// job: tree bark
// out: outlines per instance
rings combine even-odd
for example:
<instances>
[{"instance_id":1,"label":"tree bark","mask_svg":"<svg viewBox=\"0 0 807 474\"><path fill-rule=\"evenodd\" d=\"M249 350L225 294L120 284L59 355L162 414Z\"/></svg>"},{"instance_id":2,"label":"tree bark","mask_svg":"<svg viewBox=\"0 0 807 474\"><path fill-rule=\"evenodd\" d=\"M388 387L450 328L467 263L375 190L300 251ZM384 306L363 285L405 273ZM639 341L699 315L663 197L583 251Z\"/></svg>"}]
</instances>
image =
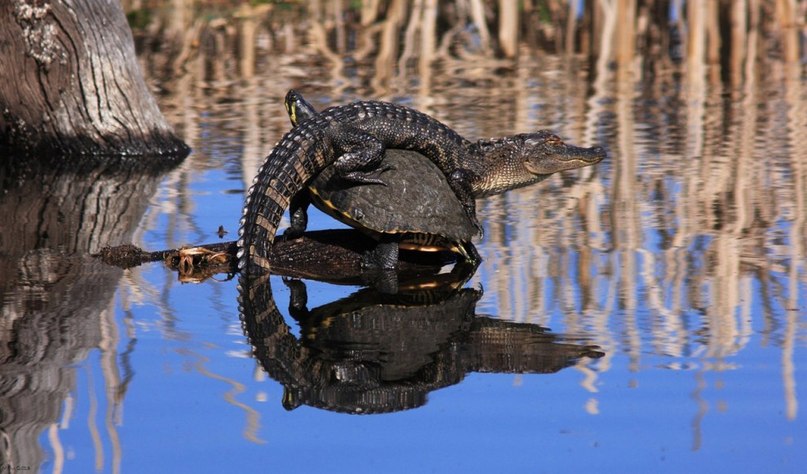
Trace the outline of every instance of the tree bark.
<instances>
[{"instance_id":1,"label":"tree bark","mask_svg":"<svg viewBox=\"0 0 807 474\"><path fill-rule=\"evenodd\" d=\"M94 155L168 155L185 157L188 150L186 145L176 137L159 110L145 83L136 61L132 35L121 7L117 1L89 0L8 0L0 2L0 132L0 147L18 153L48 153Z\"/></svg>"}]
</instances>

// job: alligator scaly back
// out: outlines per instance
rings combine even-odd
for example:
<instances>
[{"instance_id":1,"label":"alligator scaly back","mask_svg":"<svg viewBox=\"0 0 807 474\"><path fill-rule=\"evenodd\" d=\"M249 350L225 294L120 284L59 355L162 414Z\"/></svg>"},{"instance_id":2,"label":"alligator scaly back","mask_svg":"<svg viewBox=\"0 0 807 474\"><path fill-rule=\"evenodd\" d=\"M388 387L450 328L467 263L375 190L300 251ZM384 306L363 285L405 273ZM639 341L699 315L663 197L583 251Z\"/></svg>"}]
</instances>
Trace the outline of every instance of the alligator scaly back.
<instances>
[{"instance_id":1,"label":"alligator scaly back","mask_svg":"<svg viewBox=\"0 0 807 474\"><path fill-rule=\"evenodd\" d=\"M327 108L320 113L322 118L348 124L377 138L388 148L396 148L416 151L424 155L437 165L446 176L455 171L464 155L469 152L472 144L448 126L428 115L411 108L391 103L376 101L359 101L347 105Z\"/></svg>"}]
</instances>

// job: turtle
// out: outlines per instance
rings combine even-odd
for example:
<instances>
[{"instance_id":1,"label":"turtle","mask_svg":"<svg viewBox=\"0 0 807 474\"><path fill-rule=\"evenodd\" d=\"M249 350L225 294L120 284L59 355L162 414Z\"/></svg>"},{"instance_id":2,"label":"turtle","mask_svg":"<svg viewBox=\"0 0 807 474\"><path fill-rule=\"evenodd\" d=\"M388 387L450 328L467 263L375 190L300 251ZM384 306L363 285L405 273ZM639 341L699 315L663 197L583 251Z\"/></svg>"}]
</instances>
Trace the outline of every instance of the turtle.
<instances>
[{"instance_id":1,"label":"turtle","mask_svg":"<svg viewBox=\"0 0 807 474\"><path fill-rule=\"evenodd\" d=\"M395 268L399 257L399 249L426 252L448 251L457 254L470 263L479 262L480 256L471 242L477 231L476 226L467 216L444 176L430 160L417 152L395 149L386 150L384 159L388 170L384 172L385 185L354 185L346 184L334 167L327 167L309 183L309 197L316 207L336 219L367 234L377 242L376 247L366 253L362 262L364 266L384 269Z\"/></svg>"}]
</instances>

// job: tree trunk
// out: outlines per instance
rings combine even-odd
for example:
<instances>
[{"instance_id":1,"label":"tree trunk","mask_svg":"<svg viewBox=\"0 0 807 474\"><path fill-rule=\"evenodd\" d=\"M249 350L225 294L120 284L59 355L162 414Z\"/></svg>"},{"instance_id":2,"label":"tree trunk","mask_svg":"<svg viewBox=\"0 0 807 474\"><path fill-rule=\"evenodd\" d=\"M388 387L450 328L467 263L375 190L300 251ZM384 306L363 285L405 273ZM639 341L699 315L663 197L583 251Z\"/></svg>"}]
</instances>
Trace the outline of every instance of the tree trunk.
<instances>
[{"instance_id":1,"label":"tree trunk","mask_svg":"<svg viewBox=\"0 0 807 474\"><path fill-rule=\"evenodd\" d=\"M118 1L88 0L7 0L0 2L0 132L0 147L14 152L107 155L186 155L188 147L176 137L160 112L144 81L137 64L131 32Z\"/></svg>"}]
</instances>

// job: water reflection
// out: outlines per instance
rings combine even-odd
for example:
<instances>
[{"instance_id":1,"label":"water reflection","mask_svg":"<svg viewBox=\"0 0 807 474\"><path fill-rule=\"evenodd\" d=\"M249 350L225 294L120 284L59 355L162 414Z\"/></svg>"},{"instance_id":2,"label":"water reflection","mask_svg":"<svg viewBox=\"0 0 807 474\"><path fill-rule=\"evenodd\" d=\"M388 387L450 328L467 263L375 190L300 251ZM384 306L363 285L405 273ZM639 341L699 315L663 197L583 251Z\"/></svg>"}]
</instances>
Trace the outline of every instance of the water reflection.
<instances>
[{"instance_id":1,"label":"water reflection","mask_svg":"<svg viewBox=\"0 0 807 474\"><path fill-rule=\"evenodd\" d=\"M794 350L803 338L807 220L805 195L807 128L803 2L643 2L547 2L547 11L532 5L501 21L521 26L502 30L525 33L514 50L485 17L481 2L456 2L448 9L431 2L362 2L358 8L317 3L299 10L256 10L213 28L198 19L194 30L166 28L148 39L154 45L184 31L183 54L172 56L168 47L141 59L154 78L166 84L164 103L172 108L175 123L191 123L205 115L227 125L214 131L215 142L242 142L244 151L235 159L243 182L249 183L261 159L288 127L279 101L289 87L301 89L318 108L358 98L376 98L406 103L433 115L470 139L549 127L580 145L606 144L611 158L596 168L564 174L535 189L518 190L478 203L487 238L478 246L485 260L475 283L484 283L486 294L479 304L484 311L512 315L513 320L592 332L608 354L600 367L608 372L613 354L626 353L630 370L640 372L644 360L657 355L670 370L697 369L700 373L739 370L732 359L753 348L778 347L781 351L785 417L798 418ZM159 65L180 58L179 81L168 80ZM199 49L191 48L194 38L207 38ZM190 142L202 136L188 130Z\"/></svg>"},{"instance_id":2,"label":"water reflection","mask_svg":"<svg viewBox=\"0 0 807 474\"><path fill-rule=\"evenodd\" d=\"M115 425L132 369L126 364L118 366L118 356L127 361L127 355L117 353L119 333L112 302L122 271L104 264L91 256L103 246L129 241L156 185L158 167L147 175L109 157L103 166L96 164L83 168L89 159L75 160L60 157L55 159L12 158L0 162L0 209L4 230L0 236L0 315L0 433L4 442L0 454L0 466L28 466L35 470L46 457L37 439L43 431L47 431L58 464L64 461L57 427L68 422L76 385L76 370L73 365L87 358L92 349L100 348L103 382L109 402L103 415L103 428L95 417L88 420L95 435L104 428L112 445L113 465L119 464L121 452Z\"/></svg>"},{"instance_id":3,"label":"water reflection","mask_svg":"<svg viewBox=\"0 0 807 474\"><path fill-rule=\"evenodd\" d=\"M403 284L395 295L370 288L360 290L342 299L311 309L307 309L308 299L305 283L300 280L285 281L291 290L289 313L300 325L300 338L295 337L274 302L268 276L258 279L240 278L240 305L241 317L257 358L266 372L284 386L283 405L288 411L303 404L328 410L357 414L387 413L416 408L426 403L428 393L461 382L468 372L553 373L580 362L582 358L600 358L603 354L597 346L587 345L581 340L571 342L537 325L513 323L477 315L475 309L482 291L461 287L465 277Z\"/></svg>"}]
</instances>

